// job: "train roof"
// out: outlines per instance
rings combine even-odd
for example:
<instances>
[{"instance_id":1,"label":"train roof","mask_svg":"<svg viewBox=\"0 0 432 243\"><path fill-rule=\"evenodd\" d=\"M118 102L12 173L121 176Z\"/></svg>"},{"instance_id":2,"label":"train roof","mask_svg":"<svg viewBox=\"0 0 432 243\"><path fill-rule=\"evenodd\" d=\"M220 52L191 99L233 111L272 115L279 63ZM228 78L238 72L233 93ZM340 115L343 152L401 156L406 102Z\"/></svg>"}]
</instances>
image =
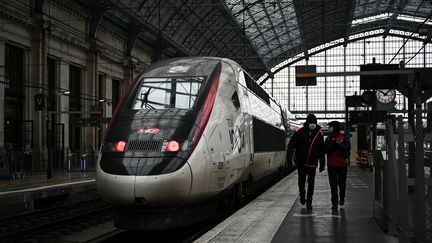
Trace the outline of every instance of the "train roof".
<instances>
[{"instance_id":1,"label":"train roof","mask_svg":"<svg viewBox=\"0 0 432 243\"><path fill-rule=\"evenodd\" d=\"M239 65L231 60L223 58L211 57L184 57L182 58L175 58L163 60L155 63L149 66L143 73L143 77L171 77L194 76L209 76L220 62L224 61L229 63Z\"/></svg>"}]
</instances>

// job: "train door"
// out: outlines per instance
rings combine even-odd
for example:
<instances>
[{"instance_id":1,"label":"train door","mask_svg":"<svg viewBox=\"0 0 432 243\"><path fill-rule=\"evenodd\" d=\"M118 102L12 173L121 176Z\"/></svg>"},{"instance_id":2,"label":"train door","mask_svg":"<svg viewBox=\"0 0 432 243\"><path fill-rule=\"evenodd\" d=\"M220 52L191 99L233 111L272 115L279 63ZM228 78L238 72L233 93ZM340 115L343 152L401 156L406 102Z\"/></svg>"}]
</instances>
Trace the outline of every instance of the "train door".
<instances>
[{"instance_id":1,"label":"train door","mask_svg":"<svg viewBox=\"0 0 432 243\"><path fill-rule=\"evenodd\" d=\"M241 69L239 69L238 84L238 96L240 103L241 114L244 125L244 133L242 139L243 139L242 143L244 147L245 161L246 175L249 174L248 172L253 165L253 148L252 125L252 116L251 109L249 101L249 96L244 75L245 75Z\"/></svg>"}]
</instances>

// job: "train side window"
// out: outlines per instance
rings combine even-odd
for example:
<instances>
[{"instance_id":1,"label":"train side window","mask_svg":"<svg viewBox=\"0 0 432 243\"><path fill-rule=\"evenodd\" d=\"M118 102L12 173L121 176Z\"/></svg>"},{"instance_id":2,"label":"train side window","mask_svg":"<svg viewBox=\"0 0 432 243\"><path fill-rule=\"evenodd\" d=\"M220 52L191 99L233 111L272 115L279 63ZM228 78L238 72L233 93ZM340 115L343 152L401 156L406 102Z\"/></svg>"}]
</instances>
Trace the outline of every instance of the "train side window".
<instances>
[{"instance_id":1,"label":"train side window","mask_svg":"<svg viewBox=\"0 0 432 243\"><path fill-rule=\"evenodd\" d=\"M238 91L235 91L232 96L231 98L234 105L237 110L240 108L240 103L239 98L237 92Z\"/></svg>"}]
</instances>

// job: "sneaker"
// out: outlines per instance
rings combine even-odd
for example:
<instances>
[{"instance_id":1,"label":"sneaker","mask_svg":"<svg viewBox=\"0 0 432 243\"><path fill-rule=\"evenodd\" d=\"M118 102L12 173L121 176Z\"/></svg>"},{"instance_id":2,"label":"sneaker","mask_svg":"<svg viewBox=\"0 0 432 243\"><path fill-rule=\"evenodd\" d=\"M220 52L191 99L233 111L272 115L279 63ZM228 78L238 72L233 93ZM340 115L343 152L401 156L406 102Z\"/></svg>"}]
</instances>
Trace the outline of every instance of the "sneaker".
<instances>
[{"instance_id":1,"label":"sneaker","mask_svg":"<svg viewBox=\"0 0 432 243\"><path fill-rule=\"evenodd\" d=\"M344 199L340 199L339 204L341 206L345 205L344 204Z\"/></svg>"},{"instance_id":2,"label":"sneaker","mask_svg":"<svg viewBox=\"0 0 432 243\"><path fill-rule=\"evenodd\" d=\"M333 210L337 210L338 208L337 203L336 205L332 205L331 209Z\"/></svg>"},{"instance_id":3,"label":"sneaker","mask_svg":"<svg viewBox=\"0 0 432 243\"><path fill-rule=\"evenodd\" d=\"M300 201L301 205L305 205L306 201L305 198L301 197L300 196Z\"/></svg>"},{"instance_id":4,"label":"sneaker","mask_svg":"<svg viewBox=\"0 0 432 243\"><path fill-rule=\"evenodd\" d=\"M314 209L313 208L311 204L307 204L306 207L308 210Z\"/></svg>"}]
</instances>

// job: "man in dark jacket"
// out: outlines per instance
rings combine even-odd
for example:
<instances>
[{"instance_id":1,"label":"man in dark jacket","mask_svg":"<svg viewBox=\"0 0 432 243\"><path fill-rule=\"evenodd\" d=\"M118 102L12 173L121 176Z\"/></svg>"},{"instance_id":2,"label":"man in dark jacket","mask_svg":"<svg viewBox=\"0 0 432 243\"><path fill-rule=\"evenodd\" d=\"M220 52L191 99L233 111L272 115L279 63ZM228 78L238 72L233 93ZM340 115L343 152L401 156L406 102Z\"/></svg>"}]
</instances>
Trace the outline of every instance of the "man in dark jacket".
<instances>
[{"instance_id":1,"label":"man in dark jacket","mask_svg":"<svg viewBox=\"0 0 432 243\"><path fill-rule=\"evenodd\" d=\"M349 158L351 145L349 140L345 138L344 134L340 132L340 123L336 121L333 121L328 124L330 133L325 142L325 148L327 156L327 162L328 170L329 182L331 189L331 195L332 209L338 209L338 198L339 200L339 205L344 205L345 199L345 195L347 172L347 166L348 164L347 159ZM339 188L339 196L338 193L338 186Z\"/></svg>"},{"instance_id":2,"label":"man in dark jacket","mask_svg":"<svg viewBox=\"0 0 432 243\"><path fill-rule=\"evenodd\" d=\"M293 157L294 157L298 172L298 183L300 195L300 201L303 206L306 202L307 209L312 209L312 203L316 170L318 166L318 159L320 164L319 171L322 172L325 167L324 138L319 125L317 125L317 119L314 114L309 114L303 126L296 131L290 140L287 151L288 161L291 162ZM306 177L308 184L307 195L305 195L305 187Z\"/></svg>"}]
</instances>

